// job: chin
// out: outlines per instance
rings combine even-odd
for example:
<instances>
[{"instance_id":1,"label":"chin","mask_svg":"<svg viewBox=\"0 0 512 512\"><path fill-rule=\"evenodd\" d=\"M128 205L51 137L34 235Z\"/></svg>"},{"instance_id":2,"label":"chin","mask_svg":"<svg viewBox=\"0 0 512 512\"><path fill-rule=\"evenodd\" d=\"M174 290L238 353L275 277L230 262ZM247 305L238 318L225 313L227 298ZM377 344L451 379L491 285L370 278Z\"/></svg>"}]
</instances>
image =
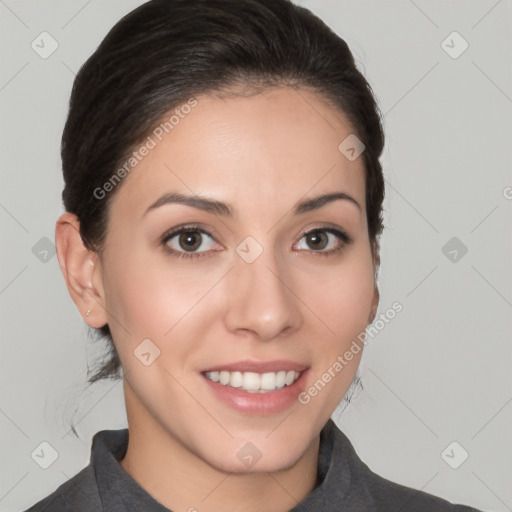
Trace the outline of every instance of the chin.
<instances>
[{"instance_id":1,"label":"chin","mask_svg":"<svg viewBox=\"0 0 512 512\"><path fill-rule=\"evenodd\" d=\"M248 460L244 463L235 456L227 458L225 454L216 455L205 459L211 466L226 473L239 474L262 474L279 472L293 467L297 462L302 454L301 450L291 450L287 449L285 453L273 453L266 456L261 454L261 458L257 459L257 454L253 461Z\"/></svg>"},{"instance_id":2,"label":"chin","mask_svg":"<svg viewBox=\"0 0 512 512\"><path fill-rule=\"evenodd\" d=\"M254 436L250 442L246 436L235 437L227 446L218 445L220 449L214 452L208 448L199 456L213 467L225 472L242 474L251 473L272 473L288 469L295 465L311 444L311 440L303 435L290 436L288 432L287 436L277 436L273 439L265 439L268 433Z\"/></svg>"}]
</instances>

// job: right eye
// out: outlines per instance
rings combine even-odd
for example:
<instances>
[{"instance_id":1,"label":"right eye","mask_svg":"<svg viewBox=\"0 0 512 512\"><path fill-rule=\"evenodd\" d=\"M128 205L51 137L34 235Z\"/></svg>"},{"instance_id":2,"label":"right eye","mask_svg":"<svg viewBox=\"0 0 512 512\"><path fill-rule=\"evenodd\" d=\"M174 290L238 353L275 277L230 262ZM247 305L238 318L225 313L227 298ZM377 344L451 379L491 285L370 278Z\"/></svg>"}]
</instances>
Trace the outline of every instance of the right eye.
<instances>
[{"instance_id":1,"label":"right eye","mask_svg":"<svg viewBox=\"0 0 512 512\"><path fill-rule=\"evenodd\" d=\"M177 258L195 258L204 256L207 252L211 250L216 243L211 234L202 229L197 226L185 226L169 233L162 238L162 243L167 251Z\"/></svg>"}]
</instances>

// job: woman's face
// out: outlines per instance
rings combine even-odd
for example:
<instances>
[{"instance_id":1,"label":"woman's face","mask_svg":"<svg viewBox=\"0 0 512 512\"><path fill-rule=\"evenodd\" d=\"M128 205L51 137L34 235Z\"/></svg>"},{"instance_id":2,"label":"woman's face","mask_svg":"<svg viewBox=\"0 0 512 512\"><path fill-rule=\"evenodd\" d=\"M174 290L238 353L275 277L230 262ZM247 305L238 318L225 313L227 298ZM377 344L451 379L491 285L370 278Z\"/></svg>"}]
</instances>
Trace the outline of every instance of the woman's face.
<instances>
[{"instance_id":1,"label":"woman's face","mask_svg":"<svg viewBox=\"0 0 512 512\"><path fill-rule=\"evenodd\" d=\"M150 134L155 145L130 172L112 199L106 246L99 271L105 312L125 374L125 395L130 428L150 438L163 433L193 455L226 472L273 471L293 465L312 443L349 387L363 352L352 349L352 360L343 357L366 326L378 302L365 209L365 187L363 158L349 159L337 148L353 131L343 117L314 93L283 88L248 97L221 99L210 96L197 96L197 103L163 138ZM311 203L311 199L342 192L346 197ZM165 201L180 194L196 205Z\"/></svg>"}]
</instances>

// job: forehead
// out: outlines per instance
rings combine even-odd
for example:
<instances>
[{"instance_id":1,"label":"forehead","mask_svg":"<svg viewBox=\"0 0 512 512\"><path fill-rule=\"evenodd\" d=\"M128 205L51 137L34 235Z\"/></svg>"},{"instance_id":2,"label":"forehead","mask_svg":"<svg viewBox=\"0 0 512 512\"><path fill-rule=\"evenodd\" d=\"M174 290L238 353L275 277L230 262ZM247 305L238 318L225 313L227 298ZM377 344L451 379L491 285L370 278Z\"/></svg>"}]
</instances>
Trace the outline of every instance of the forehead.
<instances>
[{"instance_id":1,"label":"forehead","mask_svg":"<svg viewBox=\"0 0 512 512\"><path fill-rule=\"evenodd\" d=\"M253 212L295 202L306 195L343 190L356 198L364 208L364 165L362 157L350 161L339 149L340 143L353 134L353 129L341 111L331 106L316 93L288 88L275 88L252 96L226 97L203 95L196 98L195 106L181 110L177 107L180 114L171 117L177 109L163 117L161 125L148 135L147 146L152 146L127 176L113 199L112 210L122 210L125 215L142 215L147 207L161 194L174 191L209 196L235 205L236 209L245 209Z\"/></svg>"}]
</instances>

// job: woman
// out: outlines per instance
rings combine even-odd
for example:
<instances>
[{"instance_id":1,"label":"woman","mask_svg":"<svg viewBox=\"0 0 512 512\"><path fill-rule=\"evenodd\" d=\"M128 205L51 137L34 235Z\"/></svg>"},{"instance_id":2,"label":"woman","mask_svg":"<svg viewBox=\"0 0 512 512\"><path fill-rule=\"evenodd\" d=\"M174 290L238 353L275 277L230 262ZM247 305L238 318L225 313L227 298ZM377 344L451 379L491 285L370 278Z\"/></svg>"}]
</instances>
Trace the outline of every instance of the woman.
<instances>
[{"instance_id":1,"label":"woman","mask_svg":"<svg viewBox=\"0 0 512 512\"><path fill-rule=\"evenodd\" d=\"M62 142L65 211L55 227L59 262L71 296L87 322L109 339L112 357L90 381L122 375L129 429L96 433L89 465L29 511L255 511L406 510L423 511L474 510L392 482L375 474L359 459L348 439L329 418L354 380L363 351L366 327L376 314L379 298L377 286L384 182L379 160L384 142L378 111L369 85L356 68L347 44L309 12L285 0L152 0L121 19L82 68L75 81Z\"/></svg>"}]
</instances>

